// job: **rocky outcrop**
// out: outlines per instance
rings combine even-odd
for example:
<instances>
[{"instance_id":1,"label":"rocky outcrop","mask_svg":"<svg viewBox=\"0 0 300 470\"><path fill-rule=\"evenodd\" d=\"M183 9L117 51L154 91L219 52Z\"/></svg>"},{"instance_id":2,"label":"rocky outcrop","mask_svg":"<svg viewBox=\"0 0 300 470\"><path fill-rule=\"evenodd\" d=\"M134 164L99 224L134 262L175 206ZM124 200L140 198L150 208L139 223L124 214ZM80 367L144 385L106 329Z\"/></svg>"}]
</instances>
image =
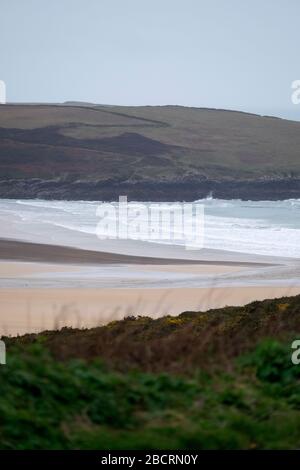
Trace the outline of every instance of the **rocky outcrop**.
<instances>
[{"instance_id":1,"label":"rocky outcrop","mask_svg":"<svg viewBox=\"0 0 300 470\"><path fill-rule=\"evenodd\" d=\"M103 182L65 181L33 179L12 179L0 180L0 198L48 199L69 200L101 200L106 201L117 200L120 195L127 195L129 200L174 201L180 200L191 201L204 198L211 194L214 198L227 199L258 200L279 200L295 198L300 198L300 179L285 178L287 179L262 179L257 181L243 180L218 181L214 180L179 180L171 182L131 182L112 180Z\"/></svg>"}]
</instances>

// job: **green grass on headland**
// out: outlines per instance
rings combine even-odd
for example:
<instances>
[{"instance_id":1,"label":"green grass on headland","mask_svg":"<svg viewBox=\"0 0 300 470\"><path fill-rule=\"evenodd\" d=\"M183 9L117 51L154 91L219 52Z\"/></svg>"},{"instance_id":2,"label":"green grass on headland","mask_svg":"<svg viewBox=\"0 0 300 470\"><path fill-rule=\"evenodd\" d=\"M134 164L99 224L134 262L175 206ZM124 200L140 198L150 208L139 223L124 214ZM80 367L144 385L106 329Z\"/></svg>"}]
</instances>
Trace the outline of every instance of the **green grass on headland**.
<instances>
[{"instance_id":1,"label":"green grass on headland","mask_svg":"<svg viewBox=\"0 0 300 470\"><path fill-rule=\"evenodd\" d=\"M300 337L300 296L284 299L252 303L245 307L225 308L203 313L186 312L176 317L166 317L156 320L132 317L92 330L73 330L67 329L5 340L7 345L7 366L0 366L0 448L5 449L237 449L291 449L300 447L300 367L291 363L291 341Z\"/></svg>"},{"instance_id":2,"label":"green grass on headland","mask_svg":"<svg viewBox=\"0 0 300 470\"><path fill-rule=\"evenodd\" d=\"M1 107L0 120L0 194L2 198L33 198L71 200L117 200L120 194L126 194L130 200L150 201L192 201L206 197L211 191L216 198L252 200L281 200L300 197L300 122L291 121L235 111L174 106L107 106L72 103L59 105L52 104L8 105Z\"/></svg>"}]
</instances>

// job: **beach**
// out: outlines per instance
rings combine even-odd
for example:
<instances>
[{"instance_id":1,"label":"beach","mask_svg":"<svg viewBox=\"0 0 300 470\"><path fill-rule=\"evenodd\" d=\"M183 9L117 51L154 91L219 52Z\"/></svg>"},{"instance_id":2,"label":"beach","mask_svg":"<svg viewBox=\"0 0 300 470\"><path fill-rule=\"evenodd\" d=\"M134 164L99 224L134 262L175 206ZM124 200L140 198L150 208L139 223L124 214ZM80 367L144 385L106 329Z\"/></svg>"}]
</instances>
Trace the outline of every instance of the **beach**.
<instances>
[{"instance_id":1,"label":"beach","mask_svg":"<svg viewBox=\"0 0 300 470\"><path fill-rule=\"evenodd\" d=\"M205 261L132 256L76 249L68 247L46 245L8 240L0 240L0 278L1 286L0 290L1 332L4 336L30 333L66 327L88 328L98 326L132 315L145 315L154 318L164 315L176 315L184 311L205 311L210 309L232 305L243 305L251 301L300 294L300 285L295 286L288 279L276 281L276 275L284 270L298 269L296 264L285 265L262 262L215 260ZM255 286L255 277L264 276L264 280L257 280Z\"/></svg>"},{"instance_id":2,"label":"beach","mask_svg":"<svg viewBox=\"0 0 300 470\"><path fill-rule=\"evenodd\" d=\"M136 316L141 315L156 318L165 315L176 315L186 311L204 311L218 307L244 305L255 300L260 300L300 294L300 287L283 287L279 287L199 288L153 289L127 289L123 288L99 289L31 289L0 289L0 299L1 313L1 334L6 336L30 333L35 333L46 330L59 329L63 327L84 328L90 328L104 325L111 321L118 320L131 315Z\"/></svg>"},{"instance_id":3,"label":"beach","mask_svg":"<svg viewBox=\"0 0 300 470\"><path fill-rule=\"evenodd\" d=\"M233 232L228 232L228 220L219 218L212 234L219 237L218 246L224 249L215 249L216 241L198 250L187 250L183 244L157 242L153 243L143 240L121 239L99 239L92 231L93 224L92 213L93 203L80 203L30 202L9 201L0 206L1 239L0 245L0 330L2 335L12 335L32 333L65 327L87 328L101 325L131 315L145 315L155 318L164 315L177 315L184 311L203 311L219 307L244 305L252 301L300 294L300 263L296 249L297 226L290 237L291 243L287 242L285 248L280 237L287 236L271 226L267 230L260 220L253 220L253 234L249 234L250 219L229 219ZM263 250L259 237L263 235L278 244L271 249L269 240ZM258 244L253 248L244 241L252 239ZM69 225L59 222L69 216ZM239 230L243 223L247 224L244 231ZM236 226L241 240L236 239Z\"/></svg>"}]
</instances>

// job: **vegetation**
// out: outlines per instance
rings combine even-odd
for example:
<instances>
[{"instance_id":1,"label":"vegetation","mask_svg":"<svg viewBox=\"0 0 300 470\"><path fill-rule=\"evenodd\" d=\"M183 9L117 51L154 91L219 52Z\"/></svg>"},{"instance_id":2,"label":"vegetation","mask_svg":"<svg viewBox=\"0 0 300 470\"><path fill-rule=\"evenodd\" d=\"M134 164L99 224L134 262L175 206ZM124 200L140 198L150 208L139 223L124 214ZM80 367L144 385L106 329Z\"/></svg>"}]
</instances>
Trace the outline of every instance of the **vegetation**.
<instances>
[{"instance_id":1,"label":"vegetation","mask_svg":"<svg viewBox=\"0 0 300 470\"><path fill-rule=\"evenodd\" d=\"M300 296L270 301L255 302L245 307L225 308L202 313L186 312L176 317L166 317L156 320L132 317L92 330L64 330L4 339L7 345L7 366L0 366L0 448L5 449L234 449L292 449L300 447L300 367L291 363L291 342L300 337Z\"/></svg>"},{"instance_id":2,"label":"vegetation","mask_svg":"<svg viewBox=\"0 0 300 470\"><path fill-rule=\"evenodd\" d=\"M300 197L300 165L299 161L300 123L240 112L176 106L150 106L136 107L102 106L72 103L62 105L8 105L0 107L0 196L5 197L32 197L66 199L115 199L120 193L142 200L194 200L213 191L216 197L260 199L276 199Z\"/></svg>"}]
</instances>

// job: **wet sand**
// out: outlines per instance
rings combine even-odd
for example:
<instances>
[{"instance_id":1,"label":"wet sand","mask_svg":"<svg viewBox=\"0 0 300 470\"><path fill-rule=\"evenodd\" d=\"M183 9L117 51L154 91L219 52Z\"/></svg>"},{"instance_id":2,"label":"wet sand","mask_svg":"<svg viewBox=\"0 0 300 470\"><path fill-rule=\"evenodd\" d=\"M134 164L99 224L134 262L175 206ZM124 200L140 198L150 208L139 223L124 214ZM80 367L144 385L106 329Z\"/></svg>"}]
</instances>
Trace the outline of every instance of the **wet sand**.
<instances>
[{"instance_id":1,"label":"wet sand","mask_svg":"<svg viewBox=\"0 0 300 470\"><path fill-rule=\"evenodd\" d=\"M107 323L112 320L120 319L127 315L148 315L154 318L166 314L175 315L187 310L204 310L231 305L243 305L251 301L300 294L300 284L289 283L291 275L295 277L299 268L290 261L291 265L264 259L260 263L260 258L236 254L232 257L227 253L206 251L200 260L201 253L196 253L194 259L189 252L186 260L182 257L145 256L81 249L74 247L33 243L14 240L0 240L0 304L0 335L13 335L34 332L66 326L81 327L91 327ZM154 247L153 253L164 253L164 247ZM270 285L270 280L275 279L276 285Z\"/></svg>"},{"instance_id":2,"label":"wet sand","mask_svg":"<svg viewBox=\"0 0 300 470\"><path fill-rule=\"evenodd\" d=\"M266 263L239 261L230 261L226 260L222 261L191 259L178 259L174 258L121 254L114 252L95 251L64 246L26 242L14 240L0 239L0 260L32 262L57 263L62 264L85 264L89 265L110 264L124 264L129 265L133 264L148 265L152 264L157 265L198 264L230 266L264 266Z\"/></svg>"}]
</instances>

